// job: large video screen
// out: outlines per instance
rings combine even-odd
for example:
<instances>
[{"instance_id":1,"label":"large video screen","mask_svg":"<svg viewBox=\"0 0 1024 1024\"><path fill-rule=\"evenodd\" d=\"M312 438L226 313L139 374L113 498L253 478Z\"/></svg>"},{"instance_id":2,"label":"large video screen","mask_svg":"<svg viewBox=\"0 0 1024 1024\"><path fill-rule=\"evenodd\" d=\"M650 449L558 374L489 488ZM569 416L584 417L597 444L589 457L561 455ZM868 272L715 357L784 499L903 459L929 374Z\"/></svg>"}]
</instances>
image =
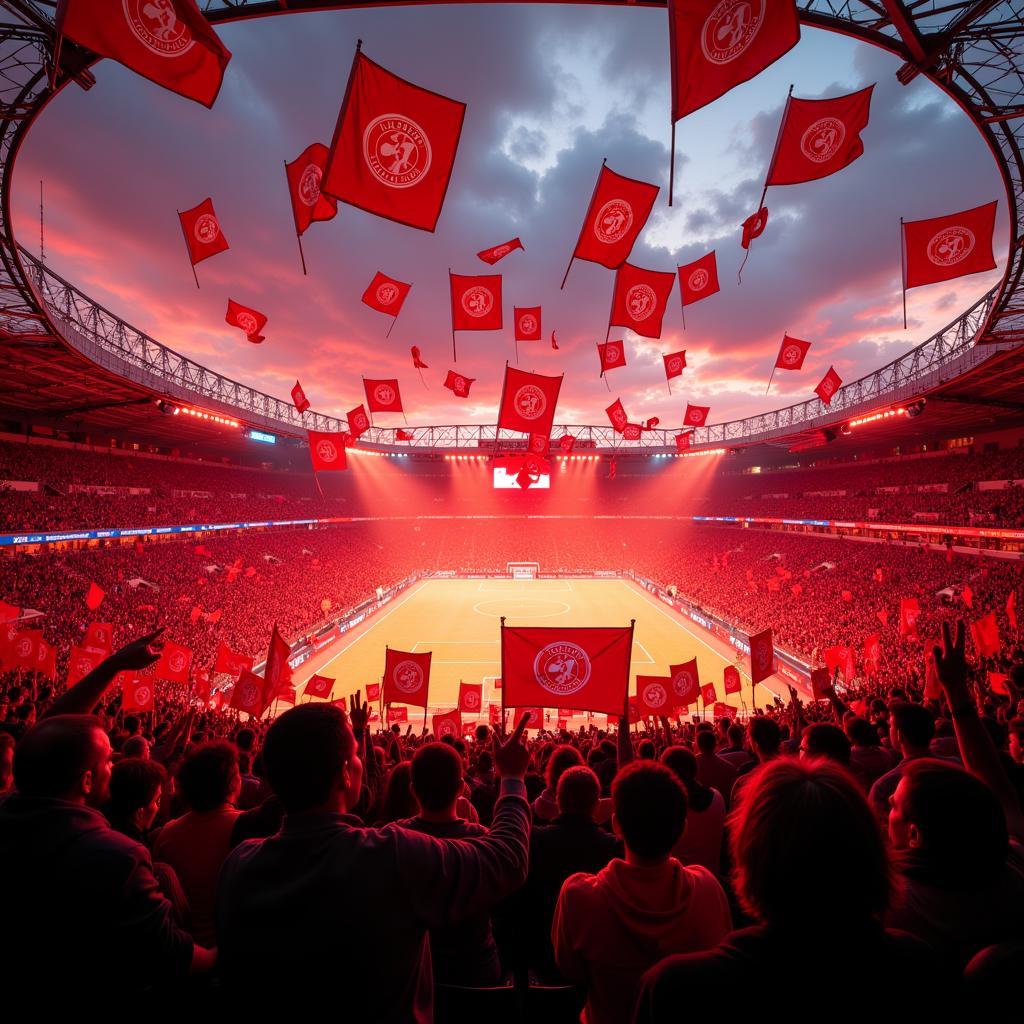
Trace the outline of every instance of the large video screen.
<instances>
[{"instance_id":1,"label":"large video screen","mask_svg":"<svg viewBox=\"0 0 1024 1024\"><path fill-rule=\"evenodd\" d=\"M519 456L503 456L494 460L493 481L493 489L534 490L543 490L550 489L550 473L545 471L548 467L547 461Z\"/></svg>"}]
</instances>

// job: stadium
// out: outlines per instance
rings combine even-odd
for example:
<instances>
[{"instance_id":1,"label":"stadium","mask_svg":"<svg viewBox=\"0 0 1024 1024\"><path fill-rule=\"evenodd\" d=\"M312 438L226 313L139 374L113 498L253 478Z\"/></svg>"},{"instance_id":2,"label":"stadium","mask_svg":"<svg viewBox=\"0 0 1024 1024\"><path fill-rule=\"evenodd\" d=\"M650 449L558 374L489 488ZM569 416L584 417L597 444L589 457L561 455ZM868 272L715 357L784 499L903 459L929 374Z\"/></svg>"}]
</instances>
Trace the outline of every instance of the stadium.
<instances>
[{"instance_id":1,"label":"stadium","mask_svg":"<svg viewBox=\"0 0 1024 1024\"><path fill-rule=\"evenodd\" d=\"M991 1014L1014 998L1024 952L1024 655L1017 615L1024 541L1024 9L1018 0L694 0L376 4L296 0L0 0L0 867L9 886L0 964L22 985L195 1006L336 1005L364 1021L659 1023L704 1010L736 1020L767 1008L786 977L787 1009L800 1020L849 1013L840 994L869 978L901 1012Z\"/></svg>"}]
</instances>

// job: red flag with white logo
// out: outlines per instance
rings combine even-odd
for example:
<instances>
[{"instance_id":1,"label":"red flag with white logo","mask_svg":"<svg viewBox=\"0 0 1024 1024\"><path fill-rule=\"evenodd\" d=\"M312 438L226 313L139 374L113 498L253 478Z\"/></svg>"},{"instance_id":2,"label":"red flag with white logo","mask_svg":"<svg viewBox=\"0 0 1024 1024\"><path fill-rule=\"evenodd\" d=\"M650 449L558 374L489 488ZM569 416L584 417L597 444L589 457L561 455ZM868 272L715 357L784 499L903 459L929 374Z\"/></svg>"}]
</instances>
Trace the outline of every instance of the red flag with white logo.
<instances>
[{"instance_id":1,"label":"red flag with white logo","mask_svg":"<svg viewBox=\"0 0 1024 1024\"><path fill-rule=\"evenodd\" d=\"M546 457L549 451L550 445L550 438L546 435L539 433L530 433L527 443L527 449L530 454L535 456Z\"/></svg>"},{"instance_id":2,"label":"red flag with white logo","mask_svg":"<svg viewBox=\"0 0 1024 1024\"><path fill-rule=\"evenodd\" d=\"M794 370L800 370L810 347L811 343L794 338L784 334L776 360L775 369Z\"/></svg>"},{"instance_id":3,"label":"red flag with white logo","mask_svg":"<svg viewBox=\"0 0 1024 1024\"><path fill-rule=\"evenodd\" d=\"M681 375L686 366L686 350L663 355L663 360L665 372L667 380L670 380Z\"/></svg>"},{"instance_id":4,"label":"red flag with white logo","mask_svg":"<svg viewBox=\"0 0 1024 1024\"><path fill-rule=\"evenodd\" d=\"M707 105L736 86L754 77L790 50L800 39L799 20L794 0L669 0L670 55L672 79L672 122Z\"/></svg>"},{"instance_id":5,"label":"red flag with white logo","mask_svg":"<svg viewBox=\"0 0 1024 1024\"><path fill-rule=\"evenodd\" d=\"M487 264L491 265L495 264L516 249L524 249L520 239L517 237L509 241L488 249L483 250L477 253L477 257Z\"/></svg>"},{"instance_id":6,"label":"red flag with white logo","mask_svg":"<svg viewBox=\"0 0 1024 1024\"><path fill-rule=\"evenodd\" d=\"M570 454L573 450L575 445L576 439L573 435L565 434L558 441L559 447L563 453Z\"/></svg>"},{"instance_id":7,"label":"red flag with white logo","mask_svg":"<svg viewBox=\"0 0 1024 1024\"><path fill-rule=\"evenodd\" d=\"M669 666L669 676L672 693L672 707L677 708L684 708L697 701L700 689L697 659L693 658L689 662Z\"/></svg>"},{"instance_id":8,"label":"red flag with white logo","mask_svg":"<svg viewBox=\"0 0 1024 1024\"><path fill-rule=\"evenodd\" d=\"M643 427L639 424L627 423L622 431L623 439L629 441L637 441L641 439ZM610 477L614 476L613 472ZM614 458L613 463L614 466Z\"/></svg>"},{"instance_id":9,"label":"red flag with white logo","mask_svg":"<svg viewBox=\"0 0 1024 1024\"><path fill-rule=\"evenodd\" d=\"M701 699L704 705L705 709L715 703L718 699L716 688L713 683L706 683L700 688Z\"/></svg>"},{"instance_id":10,"label":"red flag with white logo","mask_svg":"<svg viewBox=\"0 0 1024 1024\"><path fill-rule=\"evenodd\" d=\"M697 427L704 426L710 411L710 407L693 405L688 403L684 415L684 425L692 427Z\"/></svg>"},{"instance_id":11,"label":"red flag with white logo","mask_svg":"<svg viewBox=\"0 0 1024 1024\"><path fill-rule=\"evenodd\" d=\"M863 651L862 656L865 667L869 674L877 674L881 666L881 657L880 634L874 633L863 640Z\"/></svg>"},{"instance_id":12,"label":"red flag with white logo","mask_svg":"<svg viewBox=\"0 0 1024 1024\"><path fill-rule=\"evenodd\" d=\"M192 265L194 266L206 259L228 249L229 245L222 231L213 207L212 199L208 198L194 208L178 213L179 219Z\"/></svg>"},{"instance_id":13,"label":"red flag with white logo","mask_svg":"<svg viewBox=\"0 0 1024 1024\"><path fill-rule=\"evenodd\" d=\"M391 707L389 706L386 711L386 720L388 724L403 723L408 722L408 708L403 706L399 707Z\"/></svg>"},{"instance_id":14,"label":"red flag with white logo","mask_svg":"<svg viewBox=\"0 0 1024 1024\"><path fill-rule=\"evenodd\" d=\"M527 729L541 730L544 726L545 715L543 707L528 707L524 706L514 710L512 720L517 726L519 722L525 718L527 721Z\"/></svg>"},{"instance_id":15,"label":"red flag with white logo","mask_svg":"<svg viewBox=\"0 0 1024 1024\"><path fill-rule=\"evenodd\" d=\"M297 381L291 390L291 394L295 407L300 414L307 410L311 406L305 395L300 383Z\"/></svg>"},{"instance_id":16,"label":"red flag with white logo","mask_svg":"<svg viewBox=\"0 0 1024 1024\"><path fill-rule=\"evenodd\" d=\"M746 218L742 224L741 247L746 250L750 247L751 242L762 234L767 225L769 214L768 208L762 206L757 212Z\"/></svg>"},{"instance_id":17,"label":"red flag with white logo","mask_svg":"<svg viewBox=\"0 0 1024 1024\"><path fill-rule=\"evenodd\" d=\"M772 631L770 628L753 635L748 636L750 651L752 684L757 684L775 672L775 656Z\"/></svg>"},{"instance_id":18,"label":"red flag with white logo","mask_svg":"<svg viewBox=\"0 0 1024 1024\"><path fill-rule=\"evenodd\" d=\"M337 200L321 192L321 183L329 153L328 147L320 143L312 143L293 161L285 165L296 232L300 237L313 222L330 220L337 215Z\"/></svg>"},{"instance_id":19,"label":"red flag with white logo","mask_svg":"<svg viewBox=\"0 0 1024 1024\"><path fill-rule=\"evenodd\" d=\"M824 649L823 655L829 674L833 676L837 668L841 671L846 681L851 681L855 673L854 657L852 649L845 645L838 645Z\"/></svg>"},{"instance_id":20,"label":"red flag with white logo","mask_svg":"<svg viewBox=\"0 0 1024 1024\"><path fill-rule=\"evenodd\" d=\"M535 706L622 714L629 681L632 627L514 627L502 626L503 695L505 705L511 707Z\"/></svg>"},{"instance_id":21,"label":"red flag with white logo","mask_svg":"<svg viewBox=\"0 0 1024 1024\"><path fill-rule=\"evenodd\" d=\"M514 307L514 328L516 341L541 341L542 325L542 307Z\"/></svg>"},{"instance_id":22,"label":"red flag with white logo","mask_svg":"<svg viewBox=\"0 0 1024 1024\"><path fill-rule=\"evenodd\" d=\"M461 734L462 728L461 715L458 709L448 712L431 715L431 731L436 739L440 740L446 737L458 738Z\"/></svg>"},{"instance_id":23,"label":"red flag with white logo","mask_svg":"<svg viewBox=\"0 0 1024 1024\"><path fill-rule=\"evenodd\" d=\"M82 644L83 647L102 651L106 654L112 653L113 645L113 627L111 623L99 622L93 622L88 625Z\"/></svg>"},{"instance_id":24,"label":"red flag with white logo","mask_svg":"<svg viewBox=\"0 0 1024 1024\"><path fill-rule=\"evenodd\" d=\"M333 690L335 680L318 674L314 674L308 680L303 692L303 696L325 699L329 698Z\"/></svg>"},{"instance_id":25,"label":"red flag with white logo","mask_svg":"<svg viewBox=\"0 0 1024 1024\"><path fill-rule=\"evenodd\" d=\"M458 705L459 711L474 714L480 713L482 706L482 684L476 684L460 682Z\"/></svg>"},{"instance_id":26,"label":"red flag with white logo","mask_svg":"<svg viewBox=\"0 0 1024 1024\"><path fill-rule=\"evenodd\" d=\"M370 422L369 417L364 406L361 404L348 412L346 418L351 436L355 440L370 428Z\"/></svg>"},{"instance_id":27,"label":"red flag with white logo","mask_svg":"<svg viewBox=\"0 0 1024 1024\"><path fill-rule=\"evenodd\" d=\"M158 678L171 682L185 684L189 682L193 653L190 649L171 641L165 641L160 658L156 665L155 674Z\"/></svg>"},{"instance_id":28,"label":"red flag with white logo","mask_svg":"<svg viewBox=\"0 0 1024 1024\"><path fill-rule=\"evenodd\" d=\"M271 701L265 697L264 680L253 672L246 670L241 673L231 692L230 707L248 714L254 718L261 717Z\"/></svg>"},{"instance_id":29,"label":"red flag with white logo","mask_svg":"<svg viewBox=\"0 0 1024 1024\"><path fill-rule=\"evenodd\" d=\"M609 370L620 367L624 367L626 363L624 344L622 340L614 340L603 343L597 343L598 352L602 375Z\"/></svg>"},{"instance_id":30,"label":"red flag with white logo","mask_svg":"<svg viewBox=\"0 0 1024 1024\"><path fill-rule=\"evenodd\" d=\"M469 378L454 371L448 370L443 386L453 392L457 397L465 398L469 397L471 385L475 382L475 378Z\"/></svg>"},{"instance_id":31,"label":"red flag with white logo","mask_svg":"<svg viewBox=\"0 0 1024 1024\"><path fill-rule=\"evenodd\" d=\"M465 104L407 82L356 52L321 185L323 192L363 210L423 230L434 231L443 205L455 159L465 112Z\"/></svg>"},{"instance_id":32,"label":"red flag with white logo","mask_svg":"<svg viewBox=\"0 0 1024 1024\"><path fill-rule=\"evenodd\" d=\"M403 412L398 379L374 379L364 378L363 382L368 406L371 413L378 412Z\"/></svg>"},{"instance_id":33,"label":"red flag with white logo","mask_svg":"<svg viewBox=\"0 0 1024 1024\"><path fill-rule=\"evenodd\" d=\"M347 463L343 438L343 434L339 432L320 432L308 431L308 439L312 468L314 472L325 471L338 471L347 469Z\"/></svg>"},{"instance_id":34,"label":"red flag with white logo","mask_svg":"<svg viewBox=\"0 0 1024 1024\"><path fill-rule=\"evenodd\" d=\"M367 701L379 700L382 685L374 683L372 684L367 684L366 689L366 697Z\"/></svg>"},{"instance_id":35,"label":"red flag with white logo","mask_svg":"<svg viewBox=\"0 0 1024 1024\"><path fill-rule=\"evenodd\" d=\"M724 667L723 676L724 691L727 695L740 693L742 688L741 678L739 670L735 666L729 665Z\"/></svg>"},{"instance_id":36,"label":"red flag with white logo","mask_svg":"<svg viewBox=\"0 0 1024 1024\"><path fill-rule=\"evenodd\" d=\"M919 603L917 598L904 598L900 600L899 613L899 636L917 636L917 620L919 613Z\"/></svg>"},{"instance_id":37,"label":"red flag with white logo","mask_svg":"<svg viewBox=\"0 0 1024 1024\"><path fill-rule=\"evenodd\" d=\"M503 325L502 312L502 279L500 274L470 276L453 274L449 271L452 327L453 331L469 330L474 331L501 330Z\"/></svg>"},{"instance_id":38,"label":"red flag with white logo","mask_svg":"<svg viewBox=\"0 0 1024 1024\"><path fill-rule=\"evenodd\" d=\"M414 653L387 648L383 684L384 703L399 703L427 707L432 652Z\"/></svg>"},{"instance_id":39,"label":"red flag with white logo","mask_svg":"<svg viewBox=\"0 0 1024 1024\"><path fill-rule=\"evenodd\" d=\"M694 262L677 267L683 307L709 297L720 290L717 272L716 252L713 250Z\"/></svg>"},{"instance_id":40,"label":"red flag with white logo","mask_svg":"<svg viewBox=\"0 0 1024 1024\"><path fill-rule=\"evenodd\" d=\"M35 670L38 660L38 646L42 641L42 631L19 631L13 637L8 646L8 653L5 663L10 669L22 669L28 671Z\"/></svg>"},{"instance_id":41,"label":"red flag with white logo","mask_svg":"<svg viewBox=\"0 0 1024 1024\"><path fill-rule=\"evenodd\" d=\"M642 716L667 716L671 711L673 707L671 680L670 676L651 676L637 675L636 680L637 697Z\"/></svg>"},{"instance_id":42,"label":"red flag with white logo","mask_svg":"<svg viewBox=\"0 0 1024 1024\"><path fill-rule=\"evenodd\" d=\"M235 678L243 671L251 670L254 660L253 658L235 651L226 643L222 641L218 645L213 671L228 674Z\"/></svg>"},{"instance_id":43,"label":"red flag with white logo","mask_svg":"<svg viewBox=\"0 0 1024 1024\"><path fill-rule=\"evenodd\" d=\"M114 60L160 86L209 107L213 106L221 86L224 72L231 57L194 0L61 0L56 16L57 32L99 55Z\"/></svg>"},{"instance_id":44,"label":"red flag with white logo","mask_svg":"<svg viewBox=\"0 0 1024 1024\"><path fill-rule=\"evenodd\" d=\"M225 320L230 325L241 329L246 335L248 341L255 344L261 343L266 338L260 333L267 323L267 317L263 314L256 310L236 302L229 298Z\"/></svg>"},{"instance_id":45,"label":"red flag with white logo","mask_svg":"<svg viewBox=\"0 0 1024 1024\"><path fill-rule=\"evenodd\" d=\"M693 431L677 434L674 438L676 446L678 452L685 452L689 450L691 446L692 432Z\"/></svg>"},{"instance_id":46,"label":"red flag with white logo","mask_svg":"<svg viewBox=\"0 0 1024 1024\"><path fill-rule=\"evenodd\" d=\"M396 318L399 314L412 285L392 278L378 271L361 297L361 301L366 305L377 311Z\"/></svg>"},{"instance_id":47,"label":"red flag with white logo","mask_svg":"<svg viewBox=\"0 0 1024 1024\"><path fill-rule=\"evenodd\" d=\"M842 381L832 365L814 390L820 399L826 406L830 406L832 399L842 385Z\"/></svg>"},{"instance_id":48,"label":"red flag with white logo","mask_svg":"<svg viewBox=\"0 0 1024 1024\"><path fill-rule=\"evenodd\" d=\"M675 279L675 273L651 271L625 263L616 272L610 320L610 325L625 327L644 337L657 338L661 336L662 324L668 301Z\"/></svg>"},{"instance_id":49,"label":"red flag with white logo","mask_svg":"<svg viewBox=\"0 0 1024 1024\"><path fill-rule=\"evenodd\" d=\"M121 681L122 698L121 707L124 712L150 712L155 710L155 695L152 679L147 676L129 675Z\"/></svg>"},{"instance_id":50,"label":"red flag with white logo","mask_svg":"<svg viewBox=\"0 0 1024 1024\"><path fill-rule=\"evenodd\" d=\"M911 288L949 280L994 269L996 265L992 247L997 201L946 216L903 223L905 251L904 288Z\"/></svg>"},{"instance_id":51,"label":"red flag with white logo","mask_svg":"<svg viewBox=\"0 0 1024 1024\"><path fill-rule=\"evenodd\" d=\"M629 422L627 414L622 404L620 399L616 399L606 410L608 418L616 432L622 433Z\"/></svg>"},{"instance_id":52,"label":"red flag with white logo","mask_svg":"<svg viewBox=\"0 0 1024 1024\"><path fill-rule=\"evenodd\" d=\"M562 377L552 377L527 372L506 365L497 427L527 434L539 433L549 437L554 418Z\"/></svg>"},{"instance_id":53,"label":"red flag with white logo","mask_svg":"<svg viewBox=\"0 0 1024 1024\"><path fill-rule=\"evenodd\" d=\"M288 660L291 652L290 646L280 633L275 622L272 631L264 672L264 694L268 702L280 696L291 685L292 671Z\"/></svg>"},{"instance_id":54,"label":"red flag with white logo","mask_svg":"<svg viewBox=\"0 0 1024 1024\"><path fill-rule=\"evenodd\" d=\"M93 651L77 646L73 646L70 651L68 665L67 686L71 687L91 672L104 660L105 656L101 651Z\"/></svg>"},{"instance_id":55,"label":"red flag with white logo","mask_svg":"<svg viewBox=\"0 0 1024 1024\"><path fill-rule=\"evenodd\" d=\"M802 99L790 97L786 106L775 151L766 179L766 186L796 184L823 178L843 169L864 153L864 146L859 134L868 124L873 85L854 93L830 99Z\"/></svg>"}]
</instances>

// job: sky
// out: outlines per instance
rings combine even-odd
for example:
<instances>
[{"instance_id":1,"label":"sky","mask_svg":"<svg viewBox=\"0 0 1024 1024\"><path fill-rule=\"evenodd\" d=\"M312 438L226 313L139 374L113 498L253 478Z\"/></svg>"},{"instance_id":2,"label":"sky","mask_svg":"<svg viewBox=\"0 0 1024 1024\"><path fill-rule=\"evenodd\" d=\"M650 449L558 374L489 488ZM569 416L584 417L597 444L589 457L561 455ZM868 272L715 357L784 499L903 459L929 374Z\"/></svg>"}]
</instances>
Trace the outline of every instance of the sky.
<instances>
[{"instance_id":1,"label":"sky","mask_svg":"<svg viewBox=\"0 0 1024 1024\"><path fill-rule=\"evenodd\" d=\"M362 399L360 377L398 377L409 424L494 423L505 360L515 361L511 306L542 305L545 342L519 345L520 368L565 376L555 422L606 424L605 408L618 396L634 423L657 417L666 428L680 425L686 402L711 406L709 424L751 415L808 399L831 363L848 382L925 341L996 283L1005 265L1007 209L1001 177L983 139L952 102L922 77L904 88L894 79L899 61L875 47L805 26L800 44L764 73L678 124L674 205L667 206L670 89L666 11L574 5L439 5L268 17L217 29L233 56L213 111L161 89L108 60L97 65L94 89L67 88L43 113L19 155L13 192L14 224L19 241L38 253L40 180L44 180L46 263L96 300L154 338L236 380L285 399L298 378L316 411L342 416ZM314 224L303 238L309 276L301 272L283 166L314 140L330 144L357 37L370 58L417 84L467 102L466 120L446 201L435 233L418 231L342 205L334 221ZM615 271L576 261L563 292L558 289L604 157L616 172L663 186L629 261L666 272L716 249L722 291L688 309L683 330L677 281L660 340L622 331L629 365L600 380L596 343L604 339ZM740 224L757 206L788 88L807 99L844 94L877 82L861 159L824 180L768 190L769 226L753 247L739 286ZM908 330L902 330L898 222L950 213L997 199L996 271L908 292ZM505 331L459 333L457 365L451 359L448 269L460 274L503 273ZM230 250L199 265L196 291L176 215L211 195ZM359 298L377 270L414 285L389 339L390 319L362 305ZM223 321L228 298L259 309L269 317L263 344L253 345ZM784 331L813 343L802 372L777 373L769 395L764 392ZM490 269L474 253L518 235L526 246ZM686 349L688 367L668 394L660 354ZM478 380L463 401L440 386L449 368ZM421 384L408 351L414 343L430 368ZM550 329L557 330L559 352L549 348ZM382 416L380 425L402 425L401 418Z\"/></svg>"}]
</instances>

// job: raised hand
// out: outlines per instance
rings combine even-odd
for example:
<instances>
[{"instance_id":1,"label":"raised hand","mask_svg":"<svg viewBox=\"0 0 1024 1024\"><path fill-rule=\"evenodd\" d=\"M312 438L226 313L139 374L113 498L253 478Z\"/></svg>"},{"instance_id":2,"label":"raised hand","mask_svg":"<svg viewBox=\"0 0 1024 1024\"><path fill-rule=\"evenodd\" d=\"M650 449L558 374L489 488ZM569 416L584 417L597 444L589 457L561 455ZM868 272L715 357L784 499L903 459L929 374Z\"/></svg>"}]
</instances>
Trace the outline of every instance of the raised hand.
<instances>
[{"instance_id":1,"label":"raised hand","mask_svg":"<svg viewBox=\"0 0 1024 1024\"><path fill-rule=\"evenodd\" d=\"M364 730L368 724L369 718L369 705L367 701L360 701L361 690L357 690L351 699L349 716L353 730Z\"/></svg>"},{"instance_id":2,"label":"raised hand","mask_svg":"<svg viewBox=\"0 0 1024 1024\"><path fill-rule=\"evenodd\" d=\"M162 635L166 627L161 627L151 633L133 640L111 655L107 662L113 664L117 671L138 671L149 667L159 659L163 646Z\"/></svg>"},{"instance_id":3,"label":"raised hand","mask_svg":"<svg viewBox=\"0 0 1024 1024\"><path fill-rule=\"evenodd\" d=\"M524 714L510 737L504 740L500 739L496 729L493 743L495 768L501 777L524 779L530 756L529 752L521 740L530 716Z\"/></svg>"},{"instance_id":4,"label":"raised hand","mask_svg":"<svg viewBox=\"0 0 1024 1024\"><path fill-rule=\"evenodd\" d=\"M942 645L933 646L933 656L936 672L951 707L957 707L972 699L967 685L968 673L968 665L965 654L965 629L963 620L958 620L955 635L951 633L949 621L942 623Z\"/></svg>"}]
</instances>

